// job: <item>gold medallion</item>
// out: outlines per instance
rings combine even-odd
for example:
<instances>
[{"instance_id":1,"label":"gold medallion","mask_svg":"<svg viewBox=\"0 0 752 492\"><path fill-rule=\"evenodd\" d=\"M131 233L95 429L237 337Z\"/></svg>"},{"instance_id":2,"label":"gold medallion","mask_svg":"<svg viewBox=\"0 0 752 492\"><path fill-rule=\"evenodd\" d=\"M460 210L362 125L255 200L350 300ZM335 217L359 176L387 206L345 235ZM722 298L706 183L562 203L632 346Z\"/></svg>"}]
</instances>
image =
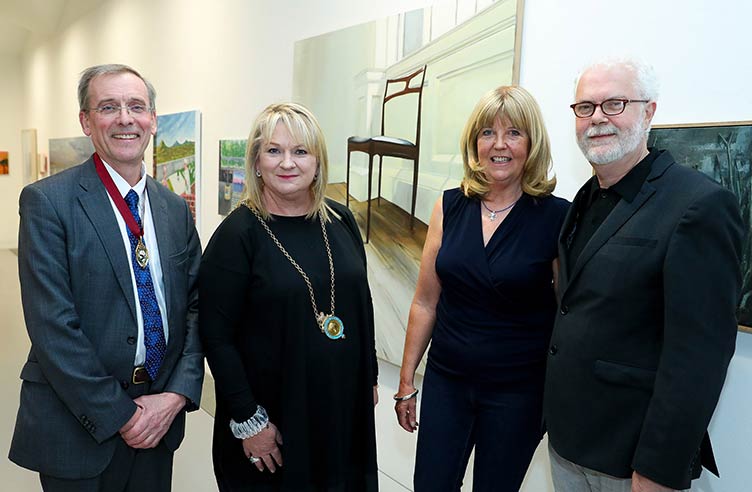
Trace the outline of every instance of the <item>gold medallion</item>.
<instances>
[{"instance_id":1,"label":"gold medallion","mask_svg":"<svg viewBox=\"0 0 752 492\"><path fill-rule=\"evenodd\" d=\"M344 327L341 319L335 316L332 315L325 317L321 325L321 330L331 339L337 339L345 337L344 332Z\"/></svg>"},{"instance_id":2,"label":"gold medallion","mask_svg":"<svg viewBox=\"0 0 752 492\"><path fill-rule=\"evenodd\" d=\"M148 264L149 256L148 251L143 241L143 237L139 237L139 239L135 249L136 260L140 267L145 269Z\"/></svg>"}]
</instances>

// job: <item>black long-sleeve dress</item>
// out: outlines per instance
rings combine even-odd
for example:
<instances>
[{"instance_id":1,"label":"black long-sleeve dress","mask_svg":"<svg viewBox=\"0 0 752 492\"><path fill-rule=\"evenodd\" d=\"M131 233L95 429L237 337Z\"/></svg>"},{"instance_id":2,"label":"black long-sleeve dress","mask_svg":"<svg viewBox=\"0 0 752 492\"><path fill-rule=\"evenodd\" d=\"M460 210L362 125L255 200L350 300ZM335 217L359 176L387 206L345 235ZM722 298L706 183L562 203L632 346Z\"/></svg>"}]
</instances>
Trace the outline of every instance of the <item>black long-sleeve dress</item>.
<instances>
[{"instance_id":1,"label":"black long-sleeve dress","mask_svg":"<svg viewBox=\"0 0 752 492\"><path fill-rule=\"evenodd\" d=\"M320 331L313 313L309 292L300 274L276 246L252 212L242 205L229 215L218 228L206 248L200 271L200 330L205 351L215 382L217 401L213 442L214 467L220 491L313 491L340 492L378 490L372 389L377 373L374 344L372 301L367 281L365 254L356 222L344 205L327 201L338 216L326 225L335 269L335 314L343 321L345 338L332 340ZM330 273L320 222L299 217L274 216L266 223L311 280L318 310L330 313ZM285 440L281 448L284 466L274 474L258 471L243 454L242 441L230 434L229 419L242 423L253 415L258 405L263 406Z\"/></svg>"}]
</instances>

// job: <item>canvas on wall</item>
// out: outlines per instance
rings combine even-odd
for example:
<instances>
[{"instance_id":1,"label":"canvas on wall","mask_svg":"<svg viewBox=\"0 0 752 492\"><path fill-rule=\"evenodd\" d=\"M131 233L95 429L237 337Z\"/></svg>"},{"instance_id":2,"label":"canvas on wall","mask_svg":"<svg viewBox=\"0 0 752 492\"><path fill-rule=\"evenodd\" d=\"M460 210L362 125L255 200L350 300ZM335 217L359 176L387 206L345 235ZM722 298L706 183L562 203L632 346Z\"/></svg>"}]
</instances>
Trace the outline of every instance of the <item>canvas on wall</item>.
<instances>
[{"instance_id":1,"label":"canvas on wall","mask_svg":"<svg viewBox=\"0 0 752 492\"><path fill-rule=\"evenodd\" d=\"M26 185L31 183L37 180L39 176L39 168L37 156L37 129L22 129L21 134L22 148L23 184Z\"/></svg>"},{"instance_id":2,"label":"canvas on wall","mask_svg":"<svg viewBox=\"0 0 752 492\"><path fill-rule=\"evenodd\" d=\"M49 175L55 174L68 168L73 167L82 163L89 159L95 151L94 147L89 137L85 136L79 137L49 139Z\"/></svg>"},{"instance_id":3,"label":"canvas on wall","mask_svg":"<svg viewBox=\"0 0 752 492\"><path fill-rule=\"evenodd\" d=\"M379 357L396 365L400 365L410 303L415 290L423 241L433 205L444 190L458 186L463 174L459 143L462 129L474 106L484 93L501 85L518 82L522 0L439 0L431 6L354 26L300 41L294 45L293 99L310 108L317 118L325 135L329 157L329 196L345 203L349 189L349 203L365 239L367 204L372 204L371 230L366 250L368 257L368 273L374 302L377 353ZM414 164L411 160L385 157L381 167L377 156L374 160L374 171L368 172L368 154L353 151L350 155L351 170L347 172L348 138L377 136L381 133L382 111L386 80L400 78L423 67L427 69L423 86L417 184L413 180ZM384 110L385 135L416 143L417 93L391 99ZM414 194L416 198L414 222L410 218ZM372 192L368 201L369 176Z\"/></svg>"},{"instance_id":4,"label":"canvas on wall","mask_svg":"<svg viewBox=\"0 0 752 492\"><path fill-rule=\"evenodd\" d=\"M738 200L746 232L743 246L741 263L743 283L738 315L741 330L752 332L752 122L737 122L735 123L713 123L682 125L657 125L651 129L648 143L650 147L669 150L678 163L695 169L705 174L734 193Z\"/></svg>"},{"instance_id":5,"label":"canvas on wall","mask_svg":"<svg viewBox=\"0 0 752 492\"><path fill-rule=\"evenodd\" d=\"M8 152L6 151L0 151L0 175L5 175L9 174L9 163Z\"/></svg>"},{"instance_id":6,"label":"canvas on wall","mask_svg":"<svg viewBox=\"0 0 752 492\"><path fill-rule=\"evenodd\" d=\"M197 200L200 171L200 111L188 111L183 112L161 115L157 116L157 132L154 138L154 178L169 189L184 198L188 202L195 221L198 216L199 205Z\"/></svg>"},{"instance_id":7,"label":"canvas on wall","mask_svg":"<svg viewBox=\"0 0 752 492\"><path fill-rule=\"evenodd\" d=\"M218 214L226 216L236 207L242 196L245 183L245 153L247 140L243 139L219 140L219 176L218 199Z\"/></svg>"}]
</instances>

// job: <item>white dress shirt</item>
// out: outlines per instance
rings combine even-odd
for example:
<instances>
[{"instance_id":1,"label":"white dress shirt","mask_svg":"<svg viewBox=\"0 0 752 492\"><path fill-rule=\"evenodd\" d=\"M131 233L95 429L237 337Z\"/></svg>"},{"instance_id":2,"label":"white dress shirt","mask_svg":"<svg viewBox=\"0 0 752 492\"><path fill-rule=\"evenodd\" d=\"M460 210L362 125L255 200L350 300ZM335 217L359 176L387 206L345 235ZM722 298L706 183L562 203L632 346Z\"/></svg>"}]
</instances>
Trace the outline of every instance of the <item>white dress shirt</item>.
<instances>
[{"instance_id":1,"label":"white dress shirt","mask_svg":"<svg viewBox=\"0 0 752 492\"><path fill-rule=\"evenodd\" d=\"M169 337L163 278L157 240L146 188L146 178L145 167L142 162L141 177L138 183L132 187L108 164L103 161L107 171L112 178L118 190L123 198L132 189L136 192L139 198L138 205L144 231L143 239L148 251L149 259L148 263L161 316L166 343ZM144 340L144 332L143 319L133 267L131 246L126 224L114 202L108 193L109 200L116 217L121 234L125 250L127 255L135 302L138 327L138 334L136 355L133 366L140 366L144 364L146 355Z\"/></svg>"}]
</instances>

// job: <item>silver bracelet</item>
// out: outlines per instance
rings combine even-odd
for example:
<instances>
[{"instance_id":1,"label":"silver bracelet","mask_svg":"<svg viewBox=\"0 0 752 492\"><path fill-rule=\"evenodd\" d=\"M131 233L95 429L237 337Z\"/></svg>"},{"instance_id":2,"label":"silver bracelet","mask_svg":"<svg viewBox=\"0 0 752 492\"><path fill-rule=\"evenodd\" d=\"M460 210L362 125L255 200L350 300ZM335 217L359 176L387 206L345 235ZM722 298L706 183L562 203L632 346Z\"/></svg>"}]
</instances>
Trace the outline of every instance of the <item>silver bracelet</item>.
<instances>
[{"instance_id":1,"label":"silver bracelet","mask_svg":"<svg viewBox=\"0 0 752 492\"><path fill-rule=\"evenodd\" d=\"M269 422L268 416L265 410L262 406L258 405L255 414L250 418L244 422L238 423L231 419L230 422L230 428L235 438L240 439L246 439L255 436L268 426Z\"/></svg>"},{"instance_id":2,"label":"silver bracelet","mask_svg":"<svg viewBox=\"0 0 752 492\"><path fill-rule=\"evenodd\" d=\"M419 391L420 390L416 389L413 392L407 395L402 396L398 396L396 393L393 397L394 400L399 402L400 401L406 401L416 397Z\"/></svg>"}]
</instances>

